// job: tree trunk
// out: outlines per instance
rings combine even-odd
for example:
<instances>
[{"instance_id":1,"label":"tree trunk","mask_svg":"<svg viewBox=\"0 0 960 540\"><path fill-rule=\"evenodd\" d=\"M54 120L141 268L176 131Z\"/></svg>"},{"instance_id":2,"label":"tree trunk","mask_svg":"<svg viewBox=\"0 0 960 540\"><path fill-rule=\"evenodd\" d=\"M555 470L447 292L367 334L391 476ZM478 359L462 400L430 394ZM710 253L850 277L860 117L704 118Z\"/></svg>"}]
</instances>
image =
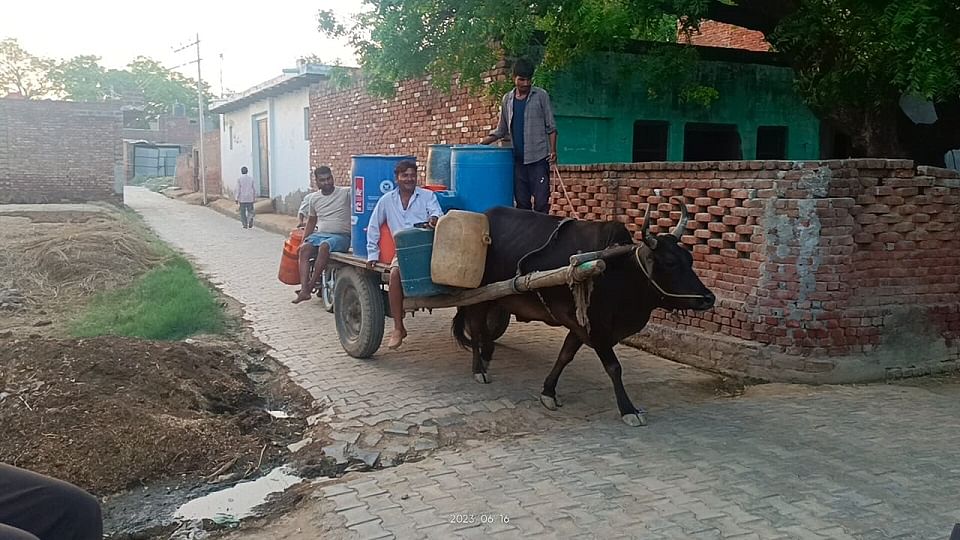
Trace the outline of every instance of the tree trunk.
<instances>
[{"instance_id":1,"label":"tree trunk","mask_svg":"<svg viewBox=\"0 0 960 540\"><path fill-rule=\"evenodd\" d=\"M891 101L874 108L842 106L826 111L818 111L820 117L834 128L850 137L852 146L850 157L895 158L909 158L909 151L901 142L897 127L900 112L896 101Z\"/></svg>"}]
</instances>

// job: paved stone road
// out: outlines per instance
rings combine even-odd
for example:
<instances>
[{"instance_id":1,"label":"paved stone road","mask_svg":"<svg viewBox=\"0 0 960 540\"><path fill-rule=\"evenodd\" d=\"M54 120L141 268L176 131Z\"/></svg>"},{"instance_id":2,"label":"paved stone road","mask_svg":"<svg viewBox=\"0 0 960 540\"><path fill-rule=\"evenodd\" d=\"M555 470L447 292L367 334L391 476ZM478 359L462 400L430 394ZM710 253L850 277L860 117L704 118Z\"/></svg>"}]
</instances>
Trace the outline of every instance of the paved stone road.
<instances>
[{"instance_id":1,"label":"paved stone road","mask_svg":"<svg viewBox=\"0 0 960 540\"><path fill-rule=\"evenodd\" d=\"M593 352L582 351L558 386L566 406L553 414L536 405L536 395L562 339L562 333L536 324L514 324L501 341L493 365L494 384L478 385L469 375L469 354L456 349L449 334L450 309L415 317L409 326L416 343L362 362L346 356L339 346L331 317L315 301L297 307L289 303L293 291L275 280L282 237L258 230L242 230L239 224L207 209L187 205L138 189L128 189L126 199L165 240L187 253L224 292L242 302L258 337L291 369L295 379L326 405L322 417L343 434L364 433L364 441L399 452L408 444L442 447L423 460L371 473L347 475L343 482L325 485L302 511L317 513L308 521L327 537L391 538L519 537L568 538L947 538L954 522L960 521L960 429L960 386L955 382L818 388L769 385L750 388L745 396L733 399L715 397L716 378L628 348L620 348L628 392L651 411L649 427L630 429L619 422L609 382ZM286 529L282 520L244 538L318 538L302 524ZM411 435L391 435L392 428L408 426Z\"/></svg>"}]
</instances>

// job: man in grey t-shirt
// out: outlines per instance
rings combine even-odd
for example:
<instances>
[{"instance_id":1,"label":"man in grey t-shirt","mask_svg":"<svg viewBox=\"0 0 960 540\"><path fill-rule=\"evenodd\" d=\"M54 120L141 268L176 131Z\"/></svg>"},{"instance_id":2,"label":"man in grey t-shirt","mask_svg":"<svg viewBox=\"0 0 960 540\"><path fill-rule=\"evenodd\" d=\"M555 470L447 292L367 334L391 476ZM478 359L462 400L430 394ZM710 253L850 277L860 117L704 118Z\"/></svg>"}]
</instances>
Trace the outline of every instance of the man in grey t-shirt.
<instances>
[{"instance_id":1,"label":"man in grey t-shirt","mask_svg":"<svg viewBox=\"0 0 960 540\"><path fill-rule=\"evenodd\" d=\"M306 236L299 250L299 260L301 283L301 288L293 303L299 303L310 299L314 286L328 263L330 251L345 252L350 248L351 209L349 188L335 187L333 175L329 167L321 166L314 171L315 182L319 190L311 195L307 213L307 220L304 232ZM316 254L316 260L313 273L309 273L309 259Z\"/></svg>"},{"instance_id":2,"label":"man in grey t-shirt","mask_svg":"<svg viewBox=\"0 0 960 540\"><path fill-rule=\"evenodd\" d=\"M488 136L481 140L481 144L489 144L510 135L514 152L514 195L516 207L522 209L532 209L538 212L548 213L550 205L550 187L549 168L557 159L557 131L551 102L546 90L532 85L534 66L527 60L518 58L513 68L515 88L503 96L498 125Z\"/></svg>"}]
</instances>

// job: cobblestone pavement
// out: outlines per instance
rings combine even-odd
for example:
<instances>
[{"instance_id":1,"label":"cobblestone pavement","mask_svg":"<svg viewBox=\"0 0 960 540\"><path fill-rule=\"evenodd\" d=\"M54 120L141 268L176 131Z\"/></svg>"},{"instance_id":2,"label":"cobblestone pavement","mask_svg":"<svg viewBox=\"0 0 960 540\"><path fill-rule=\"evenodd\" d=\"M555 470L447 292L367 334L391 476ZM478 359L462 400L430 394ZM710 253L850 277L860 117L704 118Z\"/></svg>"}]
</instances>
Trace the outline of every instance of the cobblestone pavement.
<instances>
[{"instance_id":1,"label":"cobblestone pavement","mask_svg":"<svg viewBox=\"0 0 960 540\"><path fill-rule=\"evenodd\" d=\"M332 319L316 301L292 306L293 289L276 281L282 237L259 230L244 230L234 220L142 190L127 188L126 199L166 241L185 252L227 294L240 301L256 334L291 371L293 377L318 399L318 412L343 438L396 454L410 447L433 451L423 460L369 473L350 473L339 482L325 485L298 511L309 516L298 522L285 518L239 535L244 538L303 538L326 537L373 538L541 537L546 538L947 538L954 523L960 520L960 431L958 425L960 386L951 378L939 383L832 387L766 385L749 388L745 395L732 399L717 396L723 389L717 378L626 347L619 348L627 391L650 411L650 426L632 429L620 423L608 378L592 351L583 350L565 372L558 389L565 406L554 414L537 405L536 396L564 334L539 324L513 324L501 341L492 365L493 385L478 385L470 375L468 354L456 348L449 334L450 309L415 316L408 324L412 340L399 351L381 352L366 362L348 357L339 346Z\"/></svg>"}]
</instances>

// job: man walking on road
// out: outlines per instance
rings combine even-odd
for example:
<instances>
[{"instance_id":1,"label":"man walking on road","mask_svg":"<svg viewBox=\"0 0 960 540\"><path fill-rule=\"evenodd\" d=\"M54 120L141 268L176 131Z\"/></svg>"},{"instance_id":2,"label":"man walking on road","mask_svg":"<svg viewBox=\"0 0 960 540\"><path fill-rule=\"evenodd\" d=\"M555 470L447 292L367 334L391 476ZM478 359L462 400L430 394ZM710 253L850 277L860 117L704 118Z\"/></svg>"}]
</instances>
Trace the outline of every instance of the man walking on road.
<instances>
[{"instance_id":1,"label":"man walking on road","mask_svg":"<svg viewBox=\"0 0 960 540\"><path fill-rule=\"evenodd\" d=\"M534 66L527 60L519 58L513 66L515 88L503 96L498 127L482 140L480 144L490 144L509 135L512 141L514 153L514 193L516 208L532 210L546 214L549 210L550 187L549 182L549 166L557 161L557 132L550 97L544 89L532 85Z\"/></svg>"},{"instance_id":2,"label":"man walking on road","mask_svg":"<svg viewBox=\"0 0 960 540\"><path fill-rule=\"evenodd\" d=\"M254 216L254 203L256 199L255 181L253 177L248 174L248 170L245 166L241 168L241 175L237 181L235 193L235 198L239 207L240 218L243 228L252 228Z\"/></svg>"}]
</instances>

